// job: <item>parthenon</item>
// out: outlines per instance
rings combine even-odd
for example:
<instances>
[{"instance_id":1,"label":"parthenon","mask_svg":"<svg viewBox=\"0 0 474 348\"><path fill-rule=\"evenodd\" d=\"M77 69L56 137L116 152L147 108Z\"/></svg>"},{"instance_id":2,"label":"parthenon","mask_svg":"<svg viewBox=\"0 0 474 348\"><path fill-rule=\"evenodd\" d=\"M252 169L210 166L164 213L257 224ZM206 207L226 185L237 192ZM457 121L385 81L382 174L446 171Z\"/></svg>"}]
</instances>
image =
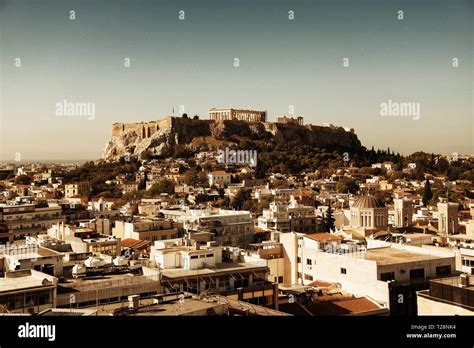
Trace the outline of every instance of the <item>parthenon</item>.
<instances>
[{"instance_id":1,"label":"parthenon","mask_svg":"<svg viewBox=\"0 0 474 348\"><path fill-rule=\"evenodd\" d=\"M266 122L267 112L265 111L254 110L236 109L217 109L213 108L209 110L209 120L238 120L252 122Z\"/></svg>"}]
</instances>

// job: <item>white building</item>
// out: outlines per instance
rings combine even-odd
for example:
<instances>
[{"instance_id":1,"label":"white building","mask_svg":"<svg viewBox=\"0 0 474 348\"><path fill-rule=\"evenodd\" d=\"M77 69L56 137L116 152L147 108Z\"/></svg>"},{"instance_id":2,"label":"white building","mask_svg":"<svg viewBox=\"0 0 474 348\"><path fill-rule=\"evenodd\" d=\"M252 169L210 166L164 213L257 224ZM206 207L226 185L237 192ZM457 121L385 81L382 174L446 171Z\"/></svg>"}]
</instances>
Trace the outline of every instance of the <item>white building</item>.
<instances>
[{"instance_id":1,"label":"white building","mask_svg":"<svg viewBox=\"0 0 474 348\"><path fill-rule=\"evenodd\" d=\"M215 185L221 187L229 185L231 182L231 174L224 171L213 171L208 174L208 179L210 187L211 186Z\"/></svg>"},{"instance_id":2,"label":"white building","mask_svg":"<svg viewBox=\"0 0 474 348\"><path fill-rule=\"evenodd\" d=\"M175 268L189 270L194 270L209 267L213 267L217 264L222 262L222 247L216 246L201 246L197 242L192 245L184 239L174 239L167 241L156 241L150 253L150 257L160 269L171 269Z\"/></svg>"},{"instance_id":3,"label":"white building","mask_svg":"<svg viewBox=\"0 0 474 348\"><path fill-rule=\"evenodd\" d=\"M367 296L389 308L391 287L390 282L404 283L409 284L413 282L441 276L450 276L455 269L455 257L452 253L411 246L387 243L369 239L367 249L354 245L341 243L341 237L332 234L322 233L305 235L292 232L280 235L280 241L284 247L285 269L285 283L306 285L316 280L326 281L339 283L345 291L352 293L358 296Z\"/></svg>"},{"instance_id":4,"label":"white building","mask_svg":"<svg viewBox=\"0 0 474 348\"><path fill-rule=\"evenodd\" d=\"M282 232L290 232L290 221L288 211L288 206L285 204L279 204L275 202L271 202L268 209L263 209L262 216L258 217L257 222L257 227L267 230L272 230Z\"/></svg>"}]
</instances>

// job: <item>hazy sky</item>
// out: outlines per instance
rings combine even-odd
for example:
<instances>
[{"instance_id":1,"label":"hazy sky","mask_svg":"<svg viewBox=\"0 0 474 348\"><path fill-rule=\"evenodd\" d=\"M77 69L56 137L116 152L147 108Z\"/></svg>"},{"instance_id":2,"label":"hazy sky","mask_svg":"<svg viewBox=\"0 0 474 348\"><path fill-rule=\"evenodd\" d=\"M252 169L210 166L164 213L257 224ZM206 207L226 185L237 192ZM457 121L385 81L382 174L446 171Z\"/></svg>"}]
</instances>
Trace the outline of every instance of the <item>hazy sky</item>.
<instances>
[{"instance_id":1,"label":"hazy sky","mask_svg":"<svg viewBox=\"0 0 474 348\"><path fill-rule=\"evenodd\" d=\"M184 105L186 113L207 118L207 110L212 107L241 107L267 110L270 120L288 112L290 106L310 124L328 123L353 127L365 147L387 148L407 154L415 151L473 153L473 43L472 20L474 13L473 2L468 0L351 1L253 0L225 1L131 1L44 0L40 1L0 0L1 95L0 144L0 160L13 160L17 151L24 159L96 159L100 157L114 122L131 122L159 119ZM420 120L409 117L381 117L380 104L388 101L420 103ZM55 116L55 104L62 101L95 103L95 118ZM69 20L70 9L75 11L76 20ZM124 58L130 58L131 67L124 67ZM185 11L185 20L179 20L179 10ZM403 10L404 20L398 20L398 10ZM342 66L344 57L349 58L349 67ZM458 58L459 66L453 68L453 58ZM234 67L234 58L239 58L240 67ZM288 18L290 10L294 11L294 21Z\"/></svg>"}]
</instances>

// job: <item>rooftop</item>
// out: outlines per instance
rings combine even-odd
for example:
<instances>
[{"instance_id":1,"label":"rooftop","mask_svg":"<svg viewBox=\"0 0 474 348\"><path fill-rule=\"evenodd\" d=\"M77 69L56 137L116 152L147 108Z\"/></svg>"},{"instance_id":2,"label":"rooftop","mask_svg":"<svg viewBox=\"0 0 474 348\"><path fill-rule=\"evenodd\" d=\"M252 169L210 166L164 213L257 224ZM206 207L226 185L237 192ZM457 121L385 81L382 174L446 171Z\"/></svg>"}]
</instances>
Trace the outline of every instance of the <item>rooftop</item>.
<instances>
[{"instance_id":1,"label":"rooftop","mask_svg":"<svg viewBox=\"0 0 474 348\"><path fill-rule=\"evenodd\" d=\"M33 244L29 245L23 244L25 245L15 245L6 247L3 245L0 246L0 257L5 256L14 257L19 260L24 259L35 259L43 257L50 257L61 256L61 253L55 251L50 249L39 246Z\"/></svg>"},{"instance_id":2,"label":"rooftop","mask_svg":"<svg viewBox=\"0 0 474 348\"><path fill-rule=\"evenodd\" d=\"M381 208L385 207L385 205L383 201L379 199L372 196L362 196L357 199L352 206L354 208L360 208L364 209L371 208Z\"/></svg>"},{"instance_id":3,"label":"rooftop","mask_svg":"<svg viewBox=\"0 0 474 348\"><path fill-rule=\"evenodd\" d=\"M391 247L384 247L380 248L369 249L361 254L360 252L360 257L368 260L375 261L379 265L385 265L400 264L412 262L416 262L447 258L431 254L418 253L410 251L395 248Z\"/></svg>"},{"instance_id":4,"label":"rooftop","mask_svg":"<svg viewBox=\"0 0 474 348\"><path fill-rule=\"evenodd\" d=\"M338 315L343 315L372 314L372 312L376 312L380 311L381 313L388 314L388 309L384 309L372 301L365 297L361 297L359 298L355 298L332 301L314 303L308 306L308 309L315 315L329 315L333 316Z\"/></svg>"},{"instance_id":5,"label":"rooftop","mask_svg":"<svg viewBox=\"0 0 474 348\"><path fill-rule=\"evenodd\" d=\"M462 280L460 276L454 276L456 277L452 277L436 279L431 280L431 282L439 284L451 286L453 287L466 289L470 291L474 291L474 283L471 277L472 276L467 276L467 285L462 285Z\"/></svg>"},{"instance_id":6,"label":"rooftop","mask_svg":"<svg viewBox=\"0 0 474 348\"><path fill-rule=\"evenodd\" d=\"M232 272L237 273L240 271L250 271L261 268L266 268L265 264L261 262L234 263L228 262L215 264L215 267L209 268L205 268L192 270L182 269L173 269L163 270L162 273L163 277L170 278L177 278L193 276L198 276L211 275L228 272Z\"/></svg>"},{"instance_id":7,"label":"rooftop","mask_svg":"<svg viewBox=\"0 0 474 348\"><path fill-rule=\"evenodd\" d=\"M307 234L303 236L310 239L311 239L315 241L322 242L334 241L338 241L342 240L342 237L340 236L328 233L314 233L312 234Z\"/></svg>"},{"instance_id":8,"label":"rooftop","mask_svg":"<svg viewBox=\"0 0 474 348\"><path fill-rule=\"evenodd\" d=\"M56 278L52 276L48 275L44 273L32 270L33 271L27 271L11 272L10 276L18 272L18 276L0 278L0 293L4 292L15 291L26 289L37 288L41 287L54 286L56 283Z\"/></svg>"}]
</instances>

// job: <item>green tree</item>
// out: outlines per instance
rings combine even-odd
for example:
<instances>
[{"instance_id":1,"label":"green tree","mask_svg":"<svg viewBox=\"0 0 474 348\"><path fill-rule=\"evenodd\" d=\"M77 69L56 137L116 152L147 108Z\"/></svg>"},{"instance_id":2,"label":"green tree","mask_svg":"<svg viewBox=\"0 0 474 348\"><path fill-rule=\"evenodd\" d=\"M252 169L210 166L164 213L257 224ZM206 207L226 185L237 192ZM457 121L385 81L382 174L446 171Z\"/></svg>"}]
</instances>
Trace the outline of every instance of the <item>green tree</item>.
<instances>
[{"instance_id":1,"label":"green tree","mask_svg":"<svg viewBox=\"0 0 474 348\"><path fill-rule=\"evenodd\" d=\"M335 228L335 223L334 225L335 219L333 213L333 211L331 205L329 205L324 216L323 215L322 224L323 230L326 232L330 232L330 230L334 230Z\"/></svg>"},{"instance_id":2,"label":"green tree","mask_svg":"<svg viewBox=\"0 0 474 348\"><path fill-rule=\"evenodd\" d=\"M32 181L30 177L26 175L20 175L15 178L15 182L16 184L25 185L29 185L31 182Z\"/></svg>"},{"instance_id":3,"label":"green tree","mask_svg":"<svg viewBox=\"0 0 474 348\"><path fill-rule=\"evenodd\" d=\"M437 168L437 173L440 175L446 175L448 171L450 166L448 161L444 158L440 158L438 159Z\"/></svg>"},{"instance_id":4,"label":"green tree","mask_svg":"<svg viewBox=\"0 0 474 348\"><path fill-rule=\"evenodd\" d=\"M232 199L230 204L232 208L239 210L241 210L242 209L245 202L247 200L250 198L250 194L249 190L240 189L237 193Z\"/></svg>"},{"instance_id":5,"label":"green tree","mask_svg":"<svg viewBox=\"0 0 474 348\"><path fill-rule=\"evenodd\" d=\"M159 182L151 186L147 193L147 195L152 197L163 193L172 194L174 194L174 189L175 185L173 181L166 179L164 179Z\"/></svg>"},{"instance_id":6,"label":"green tree","mask_svg":"<svg viewBox=\"0 0 474 348\"><path fill-rule=\"evenodd\" d=\"M430 183L428 179L426 179L425 183L424 190L422 198L423 205L426 207L430 200L432 199L433 195L432 190L431 192L431 187Z\"/></svg>"},{"instance_id":7,"label":"green tree","mask_svg":"<svg viewBox=\"0 0 474 348\"><path fill-rule=\"evenodd\" d=\"M353 194L357 192L359 190L359 186L355 180L353 179L344 177L339 180L336 186L336 191L339 193L346 193L348 192Z\"/></svg>"}]
</instances>

